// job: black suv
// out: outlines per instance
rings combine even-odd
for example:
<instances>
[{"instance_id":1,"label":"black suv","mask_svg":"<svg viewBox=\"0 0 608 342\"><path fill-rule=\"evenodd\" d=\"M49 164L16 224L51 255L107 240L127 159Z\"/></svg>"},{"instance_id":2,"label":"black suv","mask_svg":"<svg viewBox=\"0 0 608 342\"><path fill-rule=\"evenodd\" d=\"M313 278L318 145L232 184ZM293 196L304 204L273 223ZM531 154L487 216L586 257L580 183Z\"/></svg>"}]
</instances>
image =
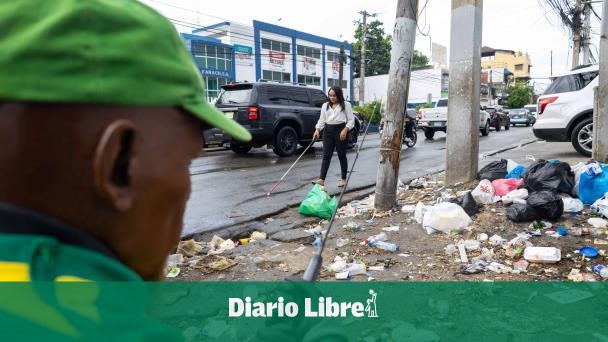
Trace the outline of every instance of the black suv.
<instances>
[{"instance_id":1,"label":"black suv","mask_svg":"<svg viewBox=\"0 0 608 342\"><path fill-rule=\"evenodd\" d=\"M296 152L298 144L305 146L310 143L323 104L329 100L321 90L298 85L284 83L262 82L254 83L236 83L223 86L215 106L227 116L233 119L250 131L252 135L252 141L245 143L231 141L221 130L213 129L204 133L206 137L212 137L216 140L220 137L230 144L230 149L237 153L243 154L248 152L253 147L260 147L266 145L272 146L275 153L280 156L290 156ZM355 124L355 128L349 132L349 147L353 147L356 143L361 123L357 117Z\"/></svg>"}]
</instances>

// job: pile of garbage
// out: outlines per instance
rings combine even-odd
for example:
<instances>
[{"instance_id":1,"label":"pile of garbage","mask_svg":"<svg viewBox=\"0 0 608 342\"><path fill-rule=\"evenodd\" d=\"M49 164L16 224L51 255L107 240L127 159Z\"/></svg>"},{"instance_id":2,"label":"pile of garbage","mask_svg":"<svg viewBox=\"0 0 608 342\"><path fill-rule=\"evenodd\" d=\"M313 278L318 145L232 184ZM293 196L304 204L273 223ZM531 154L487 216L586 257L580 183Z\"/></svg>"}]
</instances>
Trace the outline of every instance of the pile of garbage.
<instances>
[{"instance_id":1,"label":"pile of garbage","mask_svg":"<svg viewBox=\"0 0 608 342\"><path fill-rule=\"evenodd\" d=\"M497 235L490 237L483 233L475 239L462 239L455 244L448 245L445 250L448 255L457 254L457 260L465 265L462 269L461 274L471 274L489 271L500 273L515 273L526 272L529 263L556 263L562 260L561 249L551 246L534 246L531 240L544 234L556 238L567 235L597 237L605 234L608 222L603 218L608 218L608 166L594 161L572 165L556 160L539 160L534 162L527 168L512 161L504 159L490 163L478 172L479 184L470 192L460 193L454 198L449 198L444 202L426 206L421 201L416 205L414 216L428 234L440 232L452 235L470 231L469 227L473 222L472 217L478 213L481 206L494 205L499 202L507 206L506 217L513 222L532 222L528 231L522 232L509 241ZM593 216L586 222L590 227L556 227L550 222L560 219L564 213L578 215L587 208ZM594 273L608 279L608 269L599 264L592 264L587 267L588 272L572 269L569 279L579 281L592 279ZM591 246L583 246L578 250L565 257L590 261L606 252ZM507 265L498 262L494 247L499 247L506 258L522 258ZM475 251L477 256L469 260L467 252ZM605 240L595 239L595 244L607 244Z\"/></svg>"}]
</instances>

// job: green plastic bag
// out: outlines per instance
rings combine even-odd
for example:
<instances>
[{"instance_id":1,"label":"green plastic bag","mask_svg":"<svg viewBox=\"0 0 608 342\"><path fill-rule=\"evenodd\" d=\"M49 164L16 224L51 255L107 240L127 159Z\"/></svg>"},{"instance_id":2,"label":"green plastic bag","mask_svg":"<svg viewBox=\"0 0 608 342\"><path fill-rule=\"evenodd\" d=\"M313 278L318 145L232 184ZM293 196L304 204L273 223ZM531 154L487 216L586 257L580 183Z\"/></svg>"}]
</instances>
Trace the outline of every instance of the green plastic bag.
<instances>
[{"instance_id":1,"label":"green plastic bag","mask_svg":"<svg viewBox=\"0 0 608 342\"><path fill-rule=\"evenodd\" d=\"M315 184L311 191L310 191L302 202L299 208L299 213L303 215L318 217L322 219L330 219L337 206L337 198L334 196L330 201L328 194L322 190L320 184Z\"/></svg>"}]
</instances>

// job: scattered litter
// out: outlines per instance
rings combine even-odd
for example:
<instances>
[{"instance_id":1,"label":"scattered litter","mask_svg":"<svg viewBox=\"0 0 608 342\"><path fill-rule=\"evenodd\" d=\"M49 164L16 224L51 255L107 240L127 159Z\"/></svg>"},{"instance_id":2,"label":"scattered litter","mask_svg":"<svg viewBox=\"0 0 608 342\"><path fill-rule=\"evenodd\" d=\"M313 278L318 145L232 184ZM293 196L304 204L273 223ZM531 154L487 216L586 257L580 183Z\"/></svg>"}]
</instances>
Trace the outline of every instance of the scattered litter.
<instances>
[{"instance_id":1,"label":"scattered litter","mask_svg":"<svg viewBox=\"0 0 608 342\"><path fill-rule=\"evenodd\" d=\"M587 258L596 258L598 255L598 251L596 248L587 246L584 246L579 249L579 254Z\"/></svg>"},{"instance_id":2,"label":"scattered litter","mask_svg":"<svg viewBox=\"0 0 608 342\"><path fill-rule=\"evenodd\" d=\"M464 196L462 202L462 206L464 210L469 216L473 216L477 214L479 211L479 206L473 197L471 193L472 192L467 192Z\"/></svg>"},{"instance_id":3,"label":"scattered litter","mask_svg":"<svg viewBox=\"0 0 608 342\"><path fill-rule=\"evenodd\" d=\"M597 274L601 277L605 279L608 278L608 268L602 265L593 265L592 268L593 272Z\"/></svg>"},{"instance_id":4,"label":"scattered litter","mask_svg":"<svg viewBox=\"0 0 608 342\"><path fill-rule=\"evenodd\" d=\"M169 272L168 272L166 277L169 278L173 278L177 277L180 273L180 268L176 266L174 266L170 268Z\"/></svg>"},{"instance_id":5,"label":"scattered litter","mask_svg":"<svg viewBox=\"0 0 608 342\"><path fill-rule=\"evenodd\" d=\"M514 203L525 204L527 199L529 195L528 190L524 188L521 189L513 190L502 197L501 200L504 204L509 204Z\"/></svg>"},{"instance_id":6,"label":"scattered litter","mask_svg":"<svg viewBox=\"0 0 608 342\"><path fill-rule=\"evenodd\" d=\"M542 191L550 191L555 193L559 192L571 194L573 190L575 182L574 173L572 172L569 164L562 162L551 162L540 159L530 165L524 175L524 179L526 186L532 193Z\"/></svg>"},{"instance_id":7,"label":"scattered litter","mask_svg":"<svg viewBox=\"0 0 608 342\"><path fill-rule=\"evenodd\" d=\"M575 282L581 282L584 280L583 275L579 269L572 268L570 272L567 277L567 279L572 281Z\"/></svg>"},{"instance_id":8,"label":"scattered litter","mask_svg":"<svg viewBox=\"0 0 608 342\"><path fill-rule=\"evenodd\" d=\"M468 263L468 259L465 248L464 244L460 244L458 245L458 249L460 256L460 261L463 263Z\"/></svg>"},{"instance_id":9,"label":"scattered litter","mask_svg":"<svg viewBox=\"0 0 608 342\"><path fill-rule=\"evenodd\" d=\"M517 271L522 272L526 272L529 265L529 263L525 260L520 260L514 263L513 264L514 270Z\"/></svg>"},{"instance_id":10,"label":"scattered litter","mask_svg":"<svg viewBox=\"0 0 608 342\"><path fill-rule=\"evenodd\" d=\"M371 271L383 271L385 270L384 265L381 265L377 266L372 266L368 267L368 270Z\"/></svg>"},{"instance_id":11,"label":"scattered litter","mask_svg":"<svg viewBox=\"0 0 608 342\"><path fill-rule=\"evenodd\" d=\"M206 267L212 270L217 271L222 271L227 269L237 264L235 261L222 256L218 256L212 261L208 263L207 263Z\"/></svg>"},{"instance_id":12,"label":"scattered litter","mask_svg":"<svg viewBox=\"0 0 608 342\"><path fill-rule=\"evenodd\" d=\"M248 244L250 241L250 239L248 238L243 238L239 239L239 244L243 246Z\"/></svg>"},{"instance_id":13,"label":"scattered litter","mask_svg":"<svg viewBox=\"0 0 608 342\"><path fill-rule=\"evenodd\" d=\"M555 232L560 236L566 236L568 233L568 231L566 227L564 227L560 226L555 229Z\"/></svg>"},{"instance_id":14,"label":"scattered litter","mask_svg":"<svg viewBox=\"0 0 608 342\"><path fill-rule=\"evenodd\" d=\"M350 273L350 274L354 276L355 275L366 274L366 268L365 264L361 263L353 263L349 265L347 269Z\"/></svg>"},{"instance_id":15,"label":"scattered litter","mask_svg":"<svg viewBox=\"0 0 608 342\"><path fill-rule=\"evenodd\" d=\"M362 226L355 222L351 221L344 225L343 226L344 229L352 232L356 232L360 230L362 230Z\"/></svg>"},{"instance_id":16,"label":"scattered litter","mask_svg":"<svg viewBox=\"0 0 608 342\"><path fill-rule=\"evenodd\" d=\"M513 269L505 265L495 262L489 262L481 260L478 260L472 264L465 267L460 273L467 274L473 274L480 273L488 271L492 271L498 273L512 273Z\"/></svg>"},{"instance_id":17,"label":"scattered litter","mask_svg":"<svg viewBox=\"0 0 608 342\"><path fill-rule=\"evenodd\" d=\"M457 247L453 244L450 244L446 246L445 249L446 254L450 255L455 253L457 251Z\"/></svg>"},{"instance_id":18,"label":"scattered litter","mask_svg":"<svg viewBox=\"0 0 608 342\"><path fill-rule=\"evenodd\" d=\"M183 264L185 259L183 255L178 253L179 254L173 254L168 256L166 263L167 267L169 268Z\"/></svg>"},{"instance_id":19,"label":"scattered litter","mask_svg":"<svg viewBox=\"0 0 608 342\"><path fill-rule=\"evenodd\" d=\"M572 228L571 228L569 233L574 236L587 236L592 235L593 231L589 228L583 227L574 227Z\"/></svg>"},{"instance_id":20,"label":"scattered litter","mask_svg":"<svg viewBox=\"0 0 608 342\"><path fill-rule=\"evenodd\" d=\"M577 199L569 197L562 197L562 199L564 203L564 212L571 213L577 213L583 211L584 207L583 202L579 199Z\"/></svg>"},{"instance_id":21,"label":"scattered litter","mask_svg":"<svg viewBox=\"0 0 608 342\"><path fill-rule=\"evenodd\" d=\"M398 256L405 257L410 257L410 255L408 254L402 253L397 255L400 255Z\"/></svg>"},{"instance_id":22,"label":"scattered litter","mask_svg":"<svg viewBox=\"0 0 608 342\"><path fill-rule=\"evenodd\" d=\"M399 245L394 244L382 241L379 241L369 246L374 247L383 250L393 252L398 252L400 249Z\"/></svg>"},{"instance_id":23,"label":"scattered litter","mask_svg":"<svg viewBox=\"0 0 608 342\"><path fill-rule=\"evenodd\" d=\"M184 241L180 241L178 245L177 252L189 257L192 257L200 253L203 247L203 245L193 239L192 239Z\"/></svg>"},{"instance_id":24,"label":"scattered litter","mask_svg":"<svg viewBox=\"0 0 608 342\"><path fill-rule=\"evenodd\" d=\"M491 204L497 202L499 199L495 194L494 186L493 188L491 181L487 180L488 179L483 179L478 185L471 193L472 197L474 198L477 203L486 204Z\"/></svg>"},{"instance_id":25,"label":"scattered litter","mask_svg":"<svg viewBox=\"0 0 608 342\"><path fill-rule=\"evenodd\" d=\"M401 229L400 228L399 226L392 226L388 227L382 228L383 231L392 232L397 232Z\"/></svg>"},{"instance_id":26,"label":"scattered litter","mask_svg":"<svg viewBox=\"0 0 608 342\"><path fill-rule=\"evenodd\" d=\"M338 280L346 280L350 279L351 275L349 271L347 270L345 271L336 273L335 275L335 279Z\"/></svg>"},{"instance_id":27,"label":"scattered litter","mask_svg":"<svg viewBox=\"0 0 608 342\"><path fill-rule=\"evenodd\" d=\"M267 234L268 233L255 231L251 234L250 239L251 241L266 240L267 238Z\"/></svg>"},{"instance_id":28,"label":"scattered litter","mask_svg":"<svg viewBox=\"0 0 608 342\"><path fill-rule=\"evenodd\" d=\"M339 249L340 248L346 245L350 242L350 239L346 238L338 238L336 241L336 245Z\"/></svg>"},{"instance_id":29,"label":"scattered litter","mask_svg":"<svg viewBox=\"0 0 608 342\"><path fill-rule=\"evenodd\" d=\"M461 231L469 226L472 222L471 218L466 213L459 205L452 203L440 203L428 208L424 214L423 221L423 226L428 235L439 231L449 235L453 231Z\"/></svg>"},{"instance_id":30,"label":"scattered litter","mask_svg":"<svg viewBox=\"0 0 608 342\"><path fill-rule=\"evenodd\" d=\"M341 272L347 268L347 262L344 260L338 257L336 257L340 259L333 261L335 262L328 266L327 265L327 270L330 272L334 272L336 273Z\"/></svg>"},{"instance_id":31,"label":"scattered litter","mask_svg":"<svg viewBox=\"0 0 608 342\"><path fill-rule=\"evenodd\" d=\"M428 183L426 178L423 177L412 180L409 185L409 187L413 189L419 189L428 187Z\"/></svg>"},{"instance_id":32,"label":"scattered litter","mask_svg":"<svg viewBox=\"0 0 608 342\"><path fill-rule=\"evenodd\" d=\"M594 244L597 245L608 245L608 241L606 240L594 239Z\"/></svg>"},{"instance_id":33,"label":"scattered litter","mask_svg":"<svg viewBox=\"0 0 608 342\"><path fill-rule=\"evenodd\" d=\"M549 191L538 191L531 194L528 198L525 205L517 203L509 207L507 211L507 217L512 221L517 222L534 221L532 220L545 219L554 220L558 219L563 215L564 203L560 197L555 192Z\"/></svg>"},{"instance_id":34,"label":"scattered litter","mask_svg":"<svg viewBox=\"0 0 608 342\"><path fill-rule=\"evenodd\" d=\"M538 220L530 224L529 227L531 229L549 229L553 227L553 225L551 222Z\"/></svg>"},{"instance_id":35,"label":"scattered litter","mask_svg":"<svg viewBox=\"0 0 608 342\"><path fill-rule=\"evenodd\" d=\"M401 210L403 213L410 214L415 212L416 206L414 205L406 205L402 206Z\"/></svg>"},{"instance_id":36,"label":"scattered litter","mask_svg":"<svg viewBox=\"0 0 608 342\"><path fill-rule=\"evenodd\" d=\"M524 251L524 257L527 261L537 263L555 263L561 261L561 252L559 248L553 247L527 247Z\"/></svg>"},{"instance_id":37,"label":"scattered litter","mask_svg":"<svg viewBox=\"0 0 608 342\"><path fill-rule=\"evenodd\" d=\"M601 218L594 217L589 219L588 218L588 223L597 229L602 229L607 228L608 224L608 220L607 222L606 220Z\"/></svg>"},{"instance_id":38,"label":"scattered litter","mask_svg":"<svg viewBox=\"0 0 608 342\"><path fill-rule=\"evenodd\" d=\"M481 233L477 235L477 240L481 241L485 241L489 239L488 235L484 233Z\"/></svg>"},{"instance_id":39,"label":"scattered litter","mask_svg":"<svg viewBox=\"0 0 608 342\"><path fill-rule=\"evenodd\" d=\"M466 249L467 250L471 251L478 250L480 249L481 245L480 241L476 240L464 240L463 243Z\"/></svg>"},{"instance_id":40,"label":"scattered litter","mask_svg":"<svg viewBox=\"0 0 608 342\"><path fill-rule=\"evenodd\" d=\"M593 212L606 218L608 218L608 193L605 193L603 197L595 201L593 205L591 205L591 209Z\"/></svg>"},{"instance_id":41,"label":"scattered litter","mask_svg":"<svg viewBox=\"0 0 608 342\"><path fill-rule=\"evenodd\" d=\"M491 182L494 188L496 196L504 196L513 191L516 190L524 185L523 179L498 179Z\"/></svg>"},{"instance_id":42,"label":"scattered litter","mask_svg":"<svg viewBox=\"0 0 608 342\"><path fill-rule=\"evenodd\" d=\"M489 238L489 240L490 242L495 245L501 245L507 242L507 240L496 234Z\"/></svg>"}]
</instances>

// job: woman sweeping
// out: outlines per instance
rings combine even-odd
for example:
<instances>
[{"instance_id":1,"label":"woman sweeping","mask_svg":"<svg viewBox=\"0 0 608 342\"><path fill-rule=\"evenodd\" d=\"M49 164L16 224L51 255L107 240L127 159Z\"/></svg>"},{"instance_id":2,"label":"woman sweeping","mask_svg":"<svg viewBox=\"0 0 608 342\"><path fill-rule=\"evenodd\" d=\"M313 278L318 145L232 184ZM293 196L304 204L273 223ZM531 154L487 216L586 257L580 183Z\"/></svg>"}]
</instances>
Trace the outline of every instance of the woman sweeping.
<instances>
[{"instance_id":1,"label":"woman sweeping","mask_svg":"<svg viewBox=\"0 0 608 342\"><path fill-rule=\"evenodd\" d=\"M337 152L341 168L341 178L338 183L338 187L345 187L346 181L348 164L346 154L348 133L354 126L355 120L351 105L350 103L345 101L342 89L337 86L332 86L328 92L329 102L322 105L320 117L316 125L316 129L313 138L318 139L323 129L323 156L320 174L319 178L313 181L313 184L325 185L325 181L328 169L335 149Z\"/></svg>"}]
</instances>

